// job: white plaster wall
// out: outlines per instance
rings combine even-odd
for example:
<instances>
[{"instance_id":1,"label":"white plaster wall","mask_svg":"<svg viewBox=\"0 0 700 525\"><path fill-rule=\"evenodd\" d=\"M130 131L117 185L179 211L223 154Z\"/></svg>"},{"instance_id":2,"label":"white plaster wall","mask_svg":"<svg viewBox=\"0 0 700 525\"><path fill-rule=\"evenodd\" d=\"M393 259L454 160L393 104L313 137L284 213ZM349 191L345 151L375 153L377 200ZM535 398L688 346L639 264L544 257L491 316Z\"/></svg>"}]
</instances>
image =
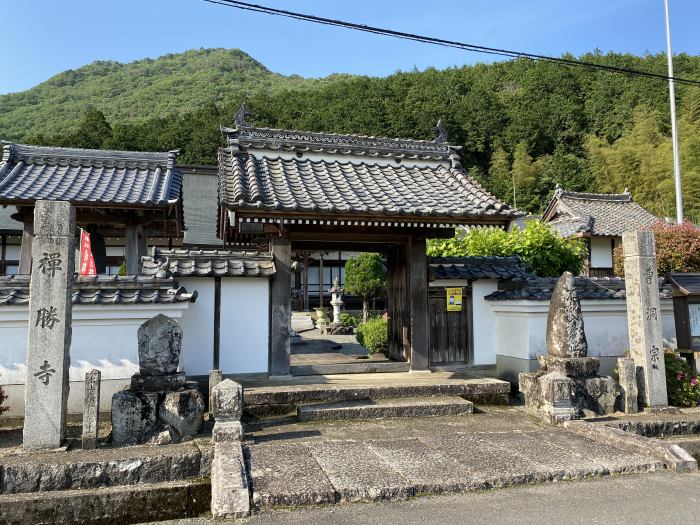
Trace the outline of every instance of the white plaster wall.
<instances>
[{"instance_id":1,"label":"white plaster wall","mask_svg":"<svg viewBox=\"0 0 700 525\"><path fill-rule=\"evenodd\" d=\"M590 246L591 252L590 257L591 263L591 267L596 268L609 268L613 267L612 244L610 238L591 237L590 242Z\"/></svg>"},{"instance_id":2,"label":"white plaster wall","mask_svg":"<svg viewBox=\"0 0 700 525\"><path fill-rule=\"evenodd\" d=\"M534 301L519 300L515 301L496 301L486 302L492 309L496 318L495 334L496 344L496 354L523 359L535 359L537 355L546 353L546 325L549 306L549 301ZM624 300L583 300L581 304L590 357L621 356L629 347L626 304ZM662 325L665 346L675 347L676 341L672 301L667 299L661 301Z\"/></svg>"},{"instance_id":3,"label":"white plaster wall","mask_svg":"<svg viewBox=\"0 0 700 525\"><path fill-rule=\"evenodd\" d=\"M213 277L178 278L178 284L191 292L197 290L198 295L195 303L192 303L180 322L183 329L183 337L181 361L181 368L188 376L199 375L207 375L213 367L214 333L214 292L215 286Z\"/></svg>"},{"instance_id":4,"label":"white plaster wall","mask_svg":"<svg viewBox=\"0 0 700 525\"><path fill-rule=\"evenodd\" d=\"M129 379L138 369L137 330L143 322L161 313L182 322L182 317L192 303L167 303L138 305L73 305L72 341L70 351L71 365L69 371L69 378L71 382L71 393L69 399L69 412L82 412L82 389L85 373L94 368L101 370L103 386L100 405L102 410L109 410L112 393L128 383ZM28 319L27 305L0 307L0 384L5 385L10 396L8 404L11 410L8 415L22 415L24 410L23 387L26 375L26 350Z\"/></svg>"},{"instance_id":5,"label":"white plaster wall","mask_svg":"<svg viewBox=\"0 0 700 525\"><path fill-rule=\"evenodd\" d=\"M270 281L266 278L249 278L222 278L221 289L220 356L220 367L224 374L268 373Z\"/></svg>"},{"instance_id":6,"label":"white plaster wall","mask_svg":"<svg viewBox=\"0 0 700 525\"><path fill-rule=\"evenodd\" d=\"M495 336L497 319L494 312L484 297L497 290L497 280L487 279L481 279L473 282L472 300L473 308L473 326L474 364L479 365L496 364L496 340Z\"/></svg>"}]
</instances>

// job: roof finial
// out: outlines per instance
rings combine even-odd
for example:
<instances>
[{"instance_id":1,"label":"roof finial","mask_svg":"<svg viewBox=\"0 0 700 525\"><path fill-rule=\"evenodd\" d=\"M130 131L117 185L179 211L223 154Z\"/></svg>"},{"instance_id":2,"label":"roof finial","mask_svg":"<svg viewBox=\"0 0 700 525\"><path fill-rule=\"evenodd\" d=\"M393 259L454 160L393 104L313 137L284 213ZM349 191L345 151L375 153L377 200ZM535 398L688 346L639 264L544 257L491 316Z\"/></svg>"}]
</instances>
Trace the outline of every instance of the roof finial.
<instances>
[{"instance_id":1,"label":"roof finial","mask_svg":"<svg viewBox=\"0 0 700 525\"><path fill-rule=\"evenodd\" d=\"M237 127L246 126L250 125L246 120L246 118L252 115L252 114L244 102L235 115L235 123Z\"/></svg>"},{"instance_id":2,"label":"roof finial","mask_svg":"<svg viewBox=\"0 0 700 525\"><path fill-rule=\"evenodd\" d=\"M436 134L434 142L440 143L444 143L448 141L448 133L446 129L443 124L442 119L439 119L436 126L433 130Z\"/></svg>"}]
</instances>

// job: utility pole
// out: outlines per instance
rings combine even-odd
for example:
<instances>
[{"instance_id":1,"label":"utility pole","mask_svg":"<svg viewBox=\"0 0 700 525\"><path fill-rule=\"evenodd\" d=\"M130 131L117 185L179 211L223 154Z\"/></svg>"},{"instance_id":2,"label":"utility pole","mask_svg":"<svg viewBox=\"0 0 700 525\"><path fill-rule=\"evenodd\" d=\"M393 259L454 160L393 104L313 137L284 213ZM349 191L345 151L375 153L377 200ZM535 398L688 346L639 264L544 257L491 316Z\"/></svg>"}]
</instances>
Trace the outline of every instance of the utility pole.
<instances>
[{"instance_id":1,"label":"utility pole","mask_svg":"<svg viewBox=\"0 0 700 525\"><path fill-rule=\"evenodd\" d=\"M683 208L681 175L677 125L676 118L676 110L675 87L673 77L673 65L670 30L669 7L669 0L664 0L665 6L666 33L667 43L667 59L668 65L669 87L670 105L671 111L674 170L676 201L676 207L677 223L682 224L684 217Z\"/></svg>"}]
</instances>

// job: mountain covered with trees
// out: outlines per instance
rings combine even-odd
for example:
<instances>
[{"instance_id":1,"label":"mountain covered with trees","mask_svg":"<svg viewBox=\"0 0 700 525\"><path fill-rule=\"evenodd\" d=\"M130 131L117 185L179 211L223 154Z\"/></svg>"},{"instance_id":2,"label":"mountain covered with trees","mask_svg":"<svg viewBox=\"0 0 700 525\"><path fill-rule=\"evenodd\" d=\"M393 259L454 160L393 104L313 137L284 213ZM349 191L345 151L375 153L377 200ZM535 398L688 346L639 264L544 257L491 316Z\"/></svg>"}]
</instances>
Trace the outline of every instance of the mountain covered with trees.
<instances>
[{"instance_id":1,"label":"mountain covered with trees","mask_svg":"<svg viewBox=\"0 0 700 525\"><path fill-rule=\"evenodd\" d=\"M60 74L25 92L0 96L0 138L39 144L152 151L181 149L180 163L216 163L216 151L222 140L218 125L233 125L235 112L244 101L252 111L254 125L307 130L432 139L435 123L442 117L452 143L462 147L463 166L488 189L516 207L535 213L542 209L557 183L572 191L622 192L627 187L644 207L661 216L674 215L673 172L667 83L663 81L522 59L437 70L399 72L384 78L335 74L320 80L275 74L240 50L199 50L129 63L99 62ZM700 217L700 87L677 86L686 215L697 221ZM639 56L595 53L578 57L586 61L665 74L665 55ZM677 55L675 76L700 80L700 56Z\"/></svg>"}]
</instances>

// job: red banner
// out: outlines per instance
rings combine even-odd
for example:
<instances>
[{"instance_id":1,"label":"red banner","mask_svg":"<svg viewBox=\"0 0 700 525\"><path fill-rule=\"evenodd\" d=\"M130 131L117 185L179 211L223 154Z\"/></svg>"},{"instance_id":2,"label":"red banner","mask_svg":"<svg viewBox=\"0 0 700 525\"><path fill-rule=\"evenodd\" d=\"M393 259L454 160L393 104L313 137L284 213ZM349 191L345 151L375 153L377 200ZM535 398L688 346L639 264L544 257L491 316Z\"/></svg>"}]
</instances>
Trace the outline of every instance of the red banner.
<instances>
[{"instance_id":1,"label":"red banner","mask_svg":"<svg viewBox=\"0 0 700 525\"><path fill-rule=\"evenodd\" d=\"M81 231L80 254L80 260L79 275L96 275L96 268L91 248L90 234L82 229Z\"/></svg>"}]
</instances>

